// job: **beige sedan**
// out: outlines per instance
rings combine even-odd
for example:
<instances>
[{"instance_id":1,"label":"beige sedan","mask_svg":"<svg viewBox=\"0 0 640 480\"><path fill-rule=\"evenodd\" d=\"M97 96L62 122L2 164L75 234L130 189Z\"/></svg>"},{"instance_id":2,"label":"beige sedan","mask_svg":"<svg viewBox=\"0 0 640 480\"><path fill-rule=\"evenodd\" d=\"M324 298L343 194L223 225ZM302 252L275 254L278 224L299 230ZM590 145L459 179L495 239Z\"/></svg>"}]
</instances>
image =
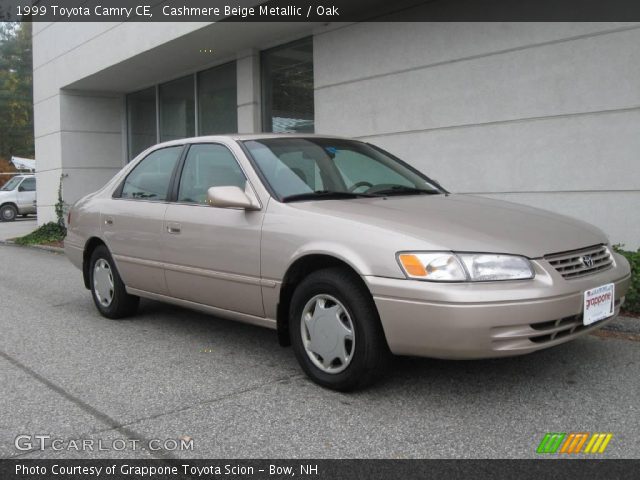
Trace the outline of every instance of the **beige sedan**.
<instances>
[{"instance_id":1,"label":"beige sedan","mask_svg":"<svg viewBox=\"0 0 640 480\"><path fill-rule=\"evenodd\" d=\"M605 233L587 223L530 207L472 196L450 194L439 184L382 149L361 141L309 135L202 136L153 146L133 160L102 189L76 202L69 214L65 250L71 262L81 269L98 311L107 318L121 318L134 313L142 296L277 330L281 345L291 345L302 368L314 381L329 388L347 390L366 385L383 371L390 353L456 359L494 357L523 354L564 343L610 322L618 313L631 279L626 260L612 251Z\"/></svg>"}]
</instances>

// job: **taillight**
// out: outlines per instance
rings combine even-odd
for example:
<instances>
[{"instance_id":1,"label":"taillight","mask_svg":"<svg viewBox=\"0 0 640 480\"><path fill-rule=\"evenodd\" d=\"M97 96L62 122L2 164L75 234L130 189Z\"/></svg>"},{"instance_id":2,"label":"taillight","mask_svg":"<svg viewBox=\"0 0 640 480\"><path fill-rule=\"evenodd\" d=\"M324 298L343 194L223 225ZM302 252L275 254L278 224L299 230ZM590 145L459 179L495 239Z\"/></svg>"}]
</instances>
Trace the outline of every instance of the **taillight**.
<instances>
[{"instance_id":1,"label":"taillight","mask_svg":"<svg viewBox=\"0 0 640 480\"><path fill-rule=\"evenodd\" d=\"M69 209L67 216L67 226L70 226L71 224L71 209Z\"/></svg>"}]
</instances>

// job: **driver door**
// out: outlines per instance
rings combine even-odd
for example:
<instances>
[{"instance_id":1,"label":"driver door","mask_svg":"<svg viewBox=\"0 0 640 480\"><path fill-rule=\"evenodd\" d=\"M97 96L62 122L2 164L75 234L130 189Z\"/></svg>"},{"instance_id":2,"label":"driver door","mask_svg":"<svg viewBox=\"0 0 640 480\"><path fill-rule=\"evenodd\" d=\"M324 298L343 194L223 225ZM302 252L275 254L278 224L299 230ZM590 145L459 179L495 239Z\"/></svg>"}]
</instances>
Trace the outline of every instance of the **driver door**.
<instances>
[{"instance_id":1,"label":"driver door","mask_svg":"<svg viewBox=\"0 0 640 480\"><path fill-rule=\"evenodd\" d=\"M207 190L213 186L237 186L243 189L252 189L234 155L225 145L213 143L191 145L186 156L178 184L177 201L169 205L165 213L163 250L167 287L171 296L209 306L256 316L264 316L260 275L260 241L261 227L264 214L262 210L253 211L231 208L217 208L207 205Z\"/></svg>"}]
</instances>

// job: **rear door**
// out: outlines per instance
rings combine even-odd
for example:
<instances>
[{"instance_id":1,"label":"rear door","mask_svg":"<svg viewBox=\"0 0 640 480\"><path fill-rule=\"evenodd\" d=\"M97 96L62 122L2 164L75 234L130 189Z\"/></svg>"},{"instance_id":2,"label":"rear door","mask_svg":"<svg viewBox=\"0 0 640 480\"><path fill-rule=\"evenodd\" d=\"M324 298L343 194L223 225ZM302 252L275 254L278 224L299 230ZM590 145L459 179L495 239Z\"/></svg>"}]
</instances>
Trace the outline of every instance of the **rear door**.
<instances>
[{"instance_id":1,"label":"rear door","mask_svg":"<svg viewBox=\"0 0 640 480\"><path fill-rule=\"evenodd\" d=\"M18 187L17 192L17 202L20 214L27 214L36 213L36 181L35 177L26 177Z\"/></svg>"},{"instance_id":2,"label":"rear door","mask_svg":"<svg viewBox=\"0 0 640 480\"><path fill-rule=\"evenodd\" d=\"M114 194L104 205L101 211L101 226L105 240L117 265L119 273L128 287L158 294L168 294L164 275L162 247L164 213L167 208L171 181L184 146L180 145L167 147L155 150L145 157L128 175Z\"/></svg>"},{"instance_id":3,"label":"rear door","mask_svg":"<svg viewBox=\"0 0 640 480\"><path fill-rule=\"evenodd\" d=\"M264 313L262 301L260 274L260 234L264 211L217 208L206 205L207 189L213 186L236 186L253 193L244 173L232 152L225 145L213 143L191 145L186 155L177 186L176 202L169 205L165 213L164 254L168 290L171 296L205 305L262 317Z\"/></svg>"}]
</instances>

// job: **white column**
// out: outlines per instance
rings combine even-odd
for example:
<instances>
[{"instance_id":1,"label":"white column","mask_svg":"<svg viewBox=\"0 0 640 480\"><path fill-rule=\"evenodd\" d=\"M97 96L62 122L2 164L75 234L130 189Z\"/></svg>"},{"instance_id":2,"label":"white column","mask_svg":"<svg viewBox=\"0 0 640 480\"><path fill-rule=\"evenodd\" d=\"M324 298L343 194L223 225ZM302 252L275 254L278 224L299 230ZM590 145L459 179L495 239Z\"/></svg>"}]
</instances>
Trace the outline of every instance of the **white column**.
<instances>
[{"instance_id":1,"label":"white column","mask_svg":"<svg viewBox=\"0 0 640 480\"><path fill-rule=\"evenodd\" d=\"M237 75L238 133L256 133L262 131L261 120L261 92L260 69L260 60L259 51L254 49L239 52L237 59Z\"/></svg>"}]
</instances>

